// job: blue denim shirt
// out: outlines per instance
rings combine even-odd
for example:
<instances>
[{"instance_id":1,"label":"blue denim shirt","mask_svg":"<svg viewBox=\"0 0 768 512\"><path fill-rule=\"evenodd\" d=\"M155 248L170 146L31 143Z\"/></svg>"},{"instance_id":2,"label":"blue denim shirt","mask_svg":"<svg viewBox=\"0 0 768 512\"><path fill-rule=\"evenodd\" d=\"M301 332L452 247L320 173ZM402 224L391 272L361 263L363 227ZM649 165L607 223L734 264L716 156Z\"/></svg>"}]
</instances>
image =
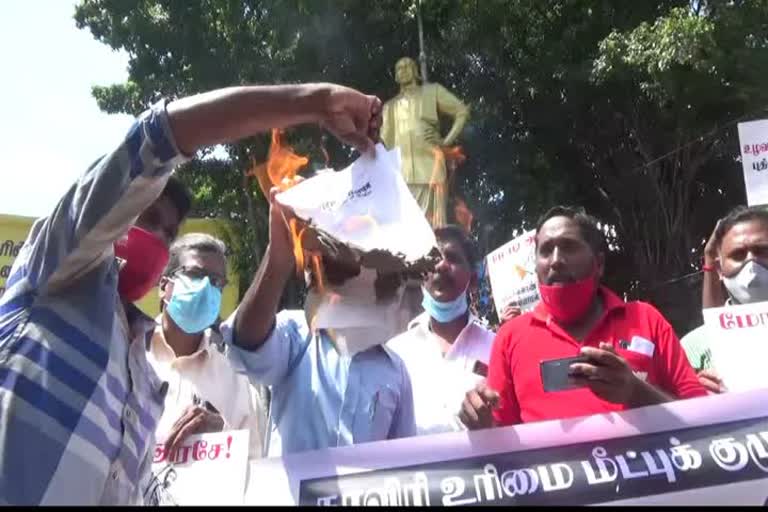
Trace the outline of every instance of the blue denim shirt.
<instances>
[{"instance_id":1,"label":"blue denim shirt","mask_svg":"<svg viewBox=\"0 0 768 512\"><path fill-rule=\"evenodd\" d=\"M310 332L303 311L282 311L277 316L276 325L266 341L255 351L244 350L233 344L233 324L236 312L223 324L221 330L225 340L230 346L228 356L237 370L246 373L255 384L269 385L272 394L267 455L272 456L411 436L416 434L411 383L409 376L401 359L384 346L375 346L349 357L339 354L328 336L321 331Z\"/></svg>"}]
</instances>

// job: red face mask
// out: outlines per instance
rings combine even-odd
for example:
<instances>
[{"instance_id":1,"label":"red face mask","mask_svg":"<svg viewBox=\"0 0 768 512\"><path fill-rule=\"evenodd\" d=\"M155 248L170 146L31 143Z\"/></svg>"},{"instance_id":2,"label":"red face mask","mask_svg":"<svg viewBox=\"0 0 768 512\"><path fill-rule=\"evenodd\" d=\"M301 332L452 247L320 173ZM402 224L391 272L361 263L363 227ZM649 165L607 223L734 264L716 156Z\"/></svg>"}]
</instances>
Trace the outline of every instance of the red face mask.
<instances>
[{"instance_id":1,"label":"red face mask","mask_svg":"<svg viewBox=\"0 0 768 512\"><path fill-rule=\"evenodd\" d=\"M126 236L115 243L115 253L116 257L126 261L119 272L118 291L122 299L132 303L139 300L157 285L169 258L168 249L159 237L143 229L133 226L129 230Z\"/></svg>"},{"instance_id":2,"label":"red face mask","mask_svg":"<svg viewBox=\"0 0 768 512\"><path fill-rule=\"evenodd\" d=\"M569 324L581 318L590 308L597 286L596 271L583 280L570 283L547 285L539 283L539 290L542 301L553 318L560 324Z\"/></svg>"}]
</instances>

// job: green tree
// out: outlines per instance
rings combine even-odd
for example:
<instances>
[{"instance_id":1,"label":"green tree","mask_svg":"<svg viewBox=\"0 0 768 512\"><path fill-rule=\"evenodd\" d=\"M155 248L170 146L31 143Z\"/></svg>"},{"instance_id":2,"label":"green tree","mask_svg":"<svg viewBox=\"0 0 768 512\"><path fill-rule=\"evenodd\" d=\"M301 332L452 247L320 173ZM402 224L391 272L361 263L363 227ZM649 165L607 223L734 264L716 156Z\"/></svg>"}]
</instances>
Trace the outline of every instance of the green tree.
<instances>
[{"instance_id":1,"label":"green tree","mask_svg":"<svg viewBox=\"0 0 768 512\"><path fill-rule=\"evenodd\" d=\"M472 104L473 116L462 142L470 159L458 170L457 187L475 212L481 240L489 250L509 238L515 228L529 227L539 214L555 203L581 204L601 218L612 241L608 284L630 296L654 300L682 331L694 324L699 302L694 280L677 287L662 284L697 268L700 249L719 215L744 199L734 125L726 122L761 110L767 103L761 80L767 70L768 3L760 0L645 0L641 2L599 0L423 0L422 10L431 79L442 83ZM130 54L129 82L94 88L94 96L105 111L137 113L161 96L179 96L225 85L323 80L343 83L390 98L396 91L391 69L399 56L418 55L414 0L247 0L200 0L191 3L168 0L83 0L76 10L75 21L101 41ZM266 157L267 138L258 137L226 148L229 159L199 158L183 174L196 192L198 214L222 216L236 223L243 239L235 243L240 269L247 282L264 246L266 204L252 182L243 187L243 171ZM290 134L297 150L310 155L313 167L324 165L323 145L337 169L349 162L354 155L313 127Z\"/></svg>"}]
</instances>

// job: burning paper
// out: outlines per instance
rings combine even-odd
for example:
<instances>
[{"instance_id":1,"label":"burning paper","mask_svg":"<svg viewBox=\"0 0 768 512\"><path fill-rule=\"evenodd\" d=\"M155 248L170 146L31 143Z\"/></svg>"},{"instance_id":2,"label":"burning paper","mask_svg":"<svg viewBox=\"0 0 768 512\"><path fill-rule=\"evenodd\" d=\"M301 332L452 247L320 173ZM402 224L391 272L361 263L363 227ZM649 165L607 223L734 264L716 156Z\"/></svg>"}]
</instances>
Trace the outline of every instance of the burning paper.
<instances>
[{"instance_id":1,"label":"burning paper","mask_svg":"<svg viewBox=\"0 0 768 512\"><path fill-rule=\"evenodd\" d=\"M436 239L420 208L407 187L400 173L400 154L398 149L389 151L379 143L375 149L375 156L362 156L349 167L339 172L322 172L280 193L276 198L280 203L290 208L318 237L332 240L336 251L356 253L354 257L364 266L390 272L410 270L435 256Z\"/></svg>"}]
</instances>

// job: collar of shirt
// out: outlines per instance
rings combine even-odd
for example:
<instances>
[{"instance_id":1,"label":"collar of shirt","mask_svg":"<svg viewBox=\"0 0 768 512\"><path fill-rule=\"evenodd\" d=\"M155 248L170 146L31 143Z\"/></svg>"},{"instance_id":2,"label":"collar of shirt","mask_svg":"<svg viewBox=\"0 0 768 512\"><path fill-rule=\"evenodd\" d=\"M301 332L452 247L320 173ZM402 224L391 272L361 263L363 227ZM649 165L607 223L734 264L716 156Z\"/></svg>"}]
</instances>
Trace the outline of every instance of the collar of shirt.
<instances>
[{"instance_id":1,"label":"collar of shirt","mask_svg":"<svg viewBox=\"0 0 768 512\"><path fill-rule=\"evenodd\" d=\"M590 332L596 330L605 319L615 311L622 310L626 307L626 303L616 294L606 287L602 286L597 289L603 300L603 311L600 317L593 327ZM552 331L570 338L565 332L553 319L546 306L543 302L539 302L532 312L533 320L539 322L544 323L548 329Z\"/></svg>"},{"instance_id":2,"label":"collar of shirt","mask_svg":"<svg viewBox=\"0 0 768 512\"><path fill-rule=\"evenodd\" d=\"M158 361L169 364L174 367L182 367L195 361L201 359L206 359L210 357L209 350L217 350L213 345L213 337L215 334L211 328L205 330L197 350L192 354L184 356L176 356L174 350L166 341L160 321L161 316L158 316L154 323L154 331L149 344L148 349Z\"/></svg>"},{"instance_id":3,"label":"collar of shirt","mask_svg":"<svg viewBox=\"0 0 768 512\"><path fill-rule=\"evenodd\" d=\"M465 345L471 341L470 331L474 325L479 324L479 320L470 311L467 323L463 328L444 356L447 359L452 359L462 352ZM408 324L408 330L417 329L421 337L425 339L432 337L439 337L432 330L430 326L430 318L427 312L423 312Z\"/></svg>"},{"instance_id":4,"label":"collar of shirt","mask_svg":"<svg viewBox=\"0 0 768 512\"><path fill-rule=\"evenodd\" d=\"M133 303L126 305L119 303L115 310L121 321L122 326L127 338L130 342L136 339L144 339L145 344L148 346L152 333L156 325L155 321L143 312Z\"/></svg>"}]
</instances>

